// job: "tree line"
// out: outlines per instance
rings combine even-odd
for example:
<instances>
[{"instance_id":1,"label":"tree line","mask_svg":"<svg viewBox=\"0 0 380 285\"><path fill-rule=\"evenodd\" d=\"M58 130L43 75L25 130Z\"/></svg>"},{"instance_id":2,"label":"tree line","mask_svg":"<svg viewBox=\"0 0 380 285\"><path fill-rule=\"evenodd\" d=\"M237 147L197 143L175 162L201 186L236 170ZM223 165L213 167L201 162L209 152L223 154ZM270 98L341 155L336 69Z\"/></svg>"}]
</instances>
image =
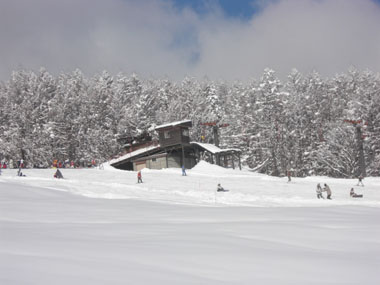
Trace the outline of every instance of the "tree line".
<instances>
[{"instance_id":1,"label":"tree line","mask_svg":"<svg viewBox=\"0 0 380 285\"><path fill-rule=\"evenodd\" d=\"M122 147L119 138L128 136L133 137L148 133L155 138L154 125L186 119L192 119L191 139L198 142L203 135L207 142L212 143L212 130L200 123L213 122L230 125L220 129L220 145L224 147L242 149L242 164L259 172L277 176L285 175L290 170L294 176L325 175L336 177L357 177L359 172L359 147L354 125L348 121L360 121L367 175L380 176L380 74L352 69L331 78L323 78L316 72L304 75L294 69L285 80L280 80L272 69L264 70L262 76L249 82L239 82L213 81L206 78L200 80L188 77L179 82L166 79L143 79L134 74L124 74L110 75L107 71L92 77L87 77L79 70L54 76L44 69L37 72L29 70L18 70L13 72L9 80L0 83L0 159L24 159L28 166L50 166L55 159L74 161L78 164L95 159L105 161L120 153Z\"/></svg>"}]
</instances>

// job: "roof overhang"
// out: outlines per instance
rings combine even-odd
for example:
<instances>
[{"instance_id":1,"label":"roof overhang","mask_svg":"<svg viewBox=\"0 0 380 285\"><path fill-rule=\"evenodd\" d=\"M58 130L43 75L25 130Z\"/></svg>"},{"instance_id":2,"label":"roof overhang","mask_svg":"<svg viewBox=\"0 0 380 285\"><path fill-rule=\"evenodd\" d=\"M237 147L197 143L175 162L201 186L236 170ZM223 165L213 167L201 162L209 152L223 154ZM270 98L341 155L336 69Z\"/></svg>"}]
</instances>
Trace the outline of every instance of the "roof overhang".
<instances>
[{"instance_id":1,"label":"roof overhang","mask_svg":"<svg viewBox=\"0 0 380 285\"><path fill-rule=\"evenodd\" d=\"M180 126L188 127L192 127L192 121L190 120L182 120L184 121L179 121L166 124L160 125L155 128L155 130L160 130L173 127Z\"/></svg>"}]
</instances>

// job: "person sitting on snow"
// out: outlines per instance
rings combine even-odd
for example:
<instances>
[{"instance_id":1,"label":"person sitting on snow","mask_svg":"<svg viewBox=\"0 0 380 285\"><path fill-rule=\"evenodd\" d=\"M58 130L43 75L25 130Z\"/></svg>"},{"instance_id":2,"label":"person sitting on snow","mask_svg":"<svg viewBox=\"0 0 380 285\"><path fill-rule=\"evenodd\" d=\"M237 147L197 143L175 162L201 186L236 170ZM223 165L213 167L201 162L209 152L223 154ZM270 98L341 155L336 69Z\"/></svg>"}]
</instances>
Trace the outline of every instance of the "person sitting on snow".
<instances>
[{"instance_id":1,"label":"person sitting on snow","mask_svg":"<svg viewBox=\"0 0 380 285\"><path fill-rule=\"evenodd\" d=\"M351 188L350 192L350 196L353 198L361 198L364 196L361 194L357 194L354 192L354 188Z\"/></svg>"},{"instance_id":2,"label":"person sitting on snow","mask_svg":"<svg viewBox=\"0 0 380 285\"><path fill-rule=\"evenodd\" d=\"M217 187L217 192L225 192L229 190L226 190L222 187L220 183L219 183Z\"/></svg>"},{"instance_id":3,"label":"person sitting on snow","mask_svg":"<svg viewBox=\"0 0 380 285\"><path fill-rule=\"evenodd\" d=\"M63 176L59 169L57 169L54 175L54 178L60 179L64 177Z\"/></svg>"}]
</instances>

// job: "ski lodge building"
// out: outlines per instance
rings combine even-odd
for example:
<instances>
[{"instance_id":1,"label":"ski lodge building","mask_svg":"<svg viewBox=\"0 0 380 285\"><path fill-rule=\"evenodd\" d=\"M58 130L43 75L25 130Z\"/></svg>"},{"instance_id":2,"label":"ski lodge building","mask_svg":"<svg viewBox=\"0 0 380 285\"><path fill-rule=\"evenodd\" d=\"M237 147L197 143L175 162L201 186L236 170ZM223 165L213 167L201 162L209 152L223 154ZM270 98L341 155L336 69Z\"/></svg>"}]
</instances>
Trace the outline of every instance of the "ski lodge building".
<instances>
[{"instance_id":1,"label":"ski lodge building","mask_svg":"<svg viewBox=\"0 0 380 285\"><path fill-rule=\"evenodd\" d=\"M148 138L144 141L136 143L131 141L130 143L124 145L125 150L123 155L110 161L110 165L118 169L139 171L144 168L156 169L171 168L181 168L183 164L187 170L194 167L201 159L224 167L230 167L235 168L235 163L241 170L241 162L240 157L241 151L238 149L222 149L212 144L195 142L190 142L189 130L192 126L192 120L185 120L157 126L155 129L158 133L159 137L159 141L154 141Z\"/></svg>"}]
</instances>

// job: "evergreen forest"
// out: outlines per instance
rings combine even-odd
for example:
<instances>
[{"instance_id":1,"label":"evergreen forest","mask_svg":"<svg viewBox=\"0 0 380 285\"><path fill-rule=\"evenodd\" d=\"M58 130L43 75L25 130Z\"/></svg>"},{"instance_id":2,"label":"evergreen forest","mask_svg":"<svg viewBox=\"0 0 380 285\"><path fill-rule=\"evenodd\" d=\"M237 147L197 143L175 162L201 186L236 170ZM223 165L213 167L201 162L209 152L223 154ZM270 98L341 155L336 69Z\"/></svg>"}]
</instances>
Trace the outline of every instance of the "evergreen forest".
<instances>
[{"instance_id":1,"label":"evergreen forest","mask_svg":"<svg viewBox=\"0 0 380 285\"><path fill-rule=\"evenodd\" d=\"M120 138L141 136L146 133L156 138L154 127L161 124L188 119L192 119L191 139L198 142L203 135L207 143L213 143L212 129L201 124L207 122L229 125L220 129L220 147L225 148L238 148L242 150L242 164L261 173L277 176L285 175L290 169L294 176L324 175L344 178L357 177L360 171L360 147L364 156L367 176L380 176L380 75L367 70L360 71L353 68L331 78L323 78L316 71L305 75L294 69L284 80L280 80L272 69L264 70L262 76L249 82L230 82L188 77L180 81L165 79L143 79L135 74L122 74L112 75L105 71L90 78L86 76L79 70L54 76L44 69L39 71L19 70L13 72L9 80L0 83L0 160L13 160L24 159L27 167L49 167L55 159L73 161L78 164L95 159L102 162L118 155L123 150Z\"/></svg>"}]
</instances>

